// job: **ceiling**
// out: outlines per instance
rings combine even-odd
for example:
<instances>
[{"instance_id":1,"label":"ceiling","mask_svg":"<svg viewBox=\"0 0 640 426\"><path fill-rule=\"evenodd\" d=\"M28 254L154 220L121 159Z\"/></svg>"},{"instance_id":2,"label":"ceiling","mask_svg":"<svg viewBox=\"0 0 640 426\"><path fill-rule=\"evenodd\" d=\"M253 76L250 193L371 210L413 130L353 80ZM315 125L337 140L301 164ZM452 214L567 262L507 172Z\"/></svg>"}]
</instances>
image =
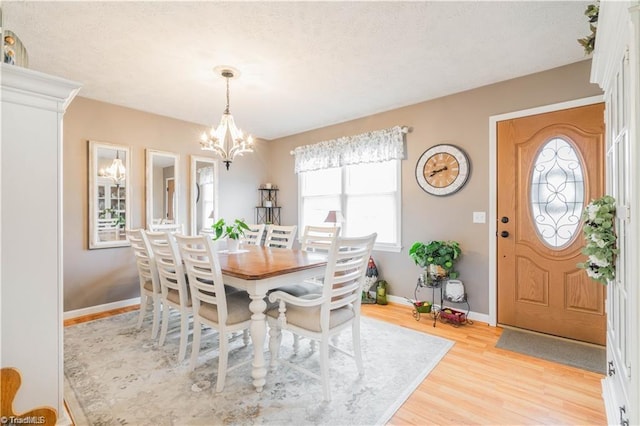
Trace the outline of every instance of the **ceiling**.
<instances>
[{"instance_id":1,"label":"ceiling","mask_svg":"<svg viewBox=\"0 0 640 426\"><path fill-rule=\"evenodd\" d=\"M217 124L225 106L225 82L212 68L229 64L240 71L240 77L230 81L230 107L239 127L259 138L272 139L381 112L586 59L582 47L575 41L590 32L583 12L590 1L494 2L415 1L411 2L180 2L39 2L3 0L2 5L4 28L15 32L28 50L29 68L83 83L81 96L201 124Z\"/></svg>"}]
</instances>

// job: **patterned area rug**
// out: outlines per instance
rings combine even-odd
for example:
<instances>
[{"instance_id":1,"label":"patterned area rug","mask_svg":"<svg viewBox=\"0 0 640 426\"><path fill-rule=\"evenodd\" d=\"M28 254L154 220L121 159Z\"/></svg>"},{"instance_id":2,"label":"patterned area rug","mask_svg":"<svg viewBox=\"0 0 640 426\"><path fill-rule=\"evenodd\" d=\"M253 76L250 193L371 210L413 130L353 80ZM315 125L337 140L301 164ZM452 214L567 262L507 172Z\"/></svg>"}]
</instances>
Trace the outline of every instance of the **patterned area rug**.
<instances>
[{"instance_id":1,"label":"patterned area rug","mask_svg":"<svg viewBox=\"0 0 640 426\"><path fill-rule=\"evenodd\" d=\"M176 364L179 335L176 319L164 346L160 347L150 337L149 320L139 331L136 327L137 311L65 328L65 365L66 387L65 396L78 425L243 425L262 424L295 425L362 425L385 424L452 346L453 342L368 318L362 317L362 341L365 375L359 376L353 359L337 351L330 352L330 368L331 402L322 402L321 383L283 364L268 372L264 392L258 393L254 390L250 375L251 364L247 363L229 373L223 393L214 392L217 373L217 334L211 333L204 338L196 371L189 372L188 361ZM284 331L280 357L301 363L319 373L318 352L310 352L308 340L301 339L298 355L293 354L292 334ZM251 357L251 346L244 347L242 334L233 337L229 359L230 367ZM338 345L350 349L351 333L347 330L338 337ZM187 358L192 348L189 344Z\"/></svg>"}]
</instances>

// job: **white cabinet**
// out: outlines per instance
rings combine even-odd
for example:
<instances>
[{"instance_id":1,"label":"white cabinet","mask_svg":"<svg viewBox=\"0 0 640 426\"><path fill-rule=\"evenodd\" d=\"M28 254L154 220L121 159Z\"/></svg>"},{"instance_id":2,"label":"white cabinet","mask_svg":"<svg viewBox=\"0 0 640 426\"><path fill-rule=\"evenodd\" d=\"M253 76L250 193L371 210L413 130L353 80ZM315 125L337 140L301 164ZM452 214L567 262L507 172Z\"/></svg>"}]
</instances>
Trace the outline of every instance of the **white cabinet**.
<instances>
[{"instance_id":1,"label":"white cabinet","mask_svg":"<svg viewBox=\"0 0 640 426\"><path fill-rule=\"evenodd\" d=\"M606 111L607 165L607 192L615 197L617 205L616 225L619 253L616 264L616 279L607 286L607 374L603 382L603 395L609 424L640 424L640 361L639 356L640 326L640 292L638 288L640 280L640 268L637 261L640 251L640 145L638 134L640 122L640 70L638 64L640 53L640 1L601 1L591 79L600 85L605 92Z\"/></svg>"},{"instance_id":2,"label":"white cabinet","mask_svg":"<svg viewBox=\"0 0 640 426\"><path fill-rule=\"evenodd\" d=\"M64 233L62 227L62 118L67 105L79 90L79 84L19 67L2 64L2 101L0 171L0 283L1 289L0 354L1 366L18 368L22 377L22 384L14 401L14 411L24 412L38 406L50 406L58 411L58 424L70 424L63 409L63 307L62 240Z\"/></svg>"},{"instance_id":3,"label":"white cabinet","mask_svg":"<svg viewBox=\"0 0 640 426\"><path fill-rule=\"evenodd\" d=\"M114 184L110 178L99 177L97 184L97 204L98 217L96 231L98 233L96 241L102 242L118 240L119 241L126 241L126 236L125 228L126 220L126 195L127 191L125 186L121 184Z\"/></svg>"}]
</instances>

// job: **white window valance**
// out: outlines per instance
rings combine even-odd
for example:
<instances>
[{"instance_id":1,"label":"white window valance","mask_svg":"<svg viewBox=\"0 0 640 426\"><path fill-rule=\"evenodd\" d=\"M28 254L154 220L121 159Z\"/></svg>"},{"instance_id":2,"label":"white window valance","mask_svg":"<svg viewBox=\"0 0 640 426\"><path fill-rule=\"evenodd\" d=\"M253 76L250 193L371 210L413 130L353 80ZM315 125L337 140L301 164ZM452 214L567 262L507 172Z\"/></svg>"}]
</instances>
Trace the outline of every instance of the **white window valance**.
<instances>
[{"instance_id":1,"label":"white window valance","mask_svg":"<svg viewBox=\"0 0 640 426\"><path fill-rule=\"evenodd\" d=\"M362 163L378 162L404 158L403 136L404 132L400 126L395 126L391 128L355 135L298 147L294 149L293 153L295 157L295 173L343 166Z\"/></svg>"}]
</instances>

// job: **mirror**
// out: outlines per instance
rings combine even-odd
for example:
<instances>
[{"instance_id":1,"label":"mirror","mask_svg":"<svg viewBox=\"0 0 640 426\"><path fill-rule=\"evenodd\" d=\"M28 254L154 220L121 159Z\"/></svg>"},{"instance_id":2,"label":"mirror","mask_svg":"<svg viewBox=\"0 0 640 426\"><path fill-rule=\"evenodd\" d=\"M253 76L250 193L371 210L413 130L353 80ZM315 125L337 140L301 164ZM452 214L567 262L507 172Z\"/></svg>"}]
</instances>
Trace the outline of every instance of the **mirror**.
<instances>
[{"instance_id":1,"label":"mirror","mask_svg":"<svg viewBox=\"0 0 640 426\"><path fill-rule=\"evenodd\" d=\"M128 146L107 143L89 140L89 249L129 246L125 230L129 229L130 171L130 150Z\"/></svg>"},{"instance_id":2,"label":"mirror","mask_svg":"<svg viewBox=\"0 0 640 426\"><path fill-rule=\"evenodd\" d=\"M179 191L180 185L178 163L179 158L178 154L146 149L146 220L147 228L150 229L153 225L164 224L180 224L178 212L179 212L179 202L180 198Z\"/></svg>"},{"instance_id":3,"label":"mirror","mask_svg":"<svg viewBox=\"0 0 640 426\"><path fill-rule=\"evenodd\" d=\"M201 230L205 230L210 231L213 224L219 217L218 210L218 163L213 159L208 157L192 156L190 168L190 189L191 233L193 235L198 235Z\"/></svg>"}]
</instances>

